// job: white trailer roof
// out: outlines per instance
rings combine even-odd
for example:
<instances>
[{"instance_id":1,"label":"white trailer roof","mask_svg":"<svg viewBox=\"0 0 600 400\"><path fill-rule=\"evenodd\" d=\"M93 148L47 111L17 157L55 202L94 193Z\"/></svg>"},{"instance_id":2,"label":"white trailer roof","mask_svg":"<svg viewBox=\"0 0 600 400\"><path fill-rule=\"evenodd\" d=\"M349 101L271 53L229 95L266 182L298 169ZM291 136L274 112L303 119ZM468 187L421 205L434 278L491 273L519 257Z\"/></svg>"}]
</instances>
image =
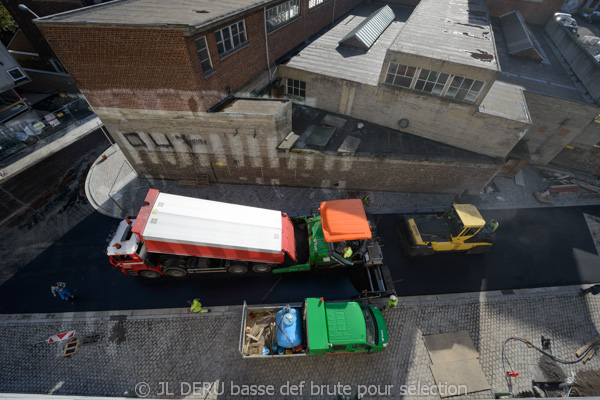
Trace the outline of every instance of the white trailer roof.
<instances>
[{"instance_id":1,"label":"white trailer roof","mask_svg":"<svg viewBox=\"0 0 600 400\"><path fill-rule=\"evenodd\" d=\"M165 242L172 242L206 246L276 253L281 251L282 235L282 219L281 212L277 211L167 194L161 192L157 198L142 234L144 239Z\"/></svg>"}]
</instances>

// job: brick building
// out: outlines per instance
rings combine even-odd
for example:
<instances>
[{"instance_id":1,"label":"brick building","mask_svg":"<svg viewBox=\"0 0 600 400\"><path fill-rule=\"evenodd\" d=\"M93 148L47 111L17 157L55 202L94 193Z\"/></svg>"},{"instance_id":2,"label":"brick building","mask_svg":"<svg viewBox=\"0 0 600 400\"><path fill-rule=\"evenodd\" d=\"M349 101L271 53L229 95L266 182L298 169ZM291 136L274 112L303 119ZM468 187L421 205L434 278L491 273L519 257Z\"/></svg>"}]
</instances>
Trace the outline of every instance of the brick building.
<instances>
[{"instance_id":1,"label":"brick building","mask_svg":"<svg viewBox=\"0 0 600 400\"><path fill-rule=\"evenodd\" d=\"M399 1L375 3L352 0L247 0L232 2L197 1L192 7L189 2L149 0L121 0L37 19L37 25L137 171L149 177L169 179L345 188L457 193L467 188L477 192L500 170L514 147L538 124L526 99L527 93L516 84L498 80L502 75L488 9L484 1L452 2L437 0ZM343 54L336 44L387 3L393 10L392 22L384 27L372 45L355 54ZM419 75L425 71L445 75L441 96L420 90L417 77L406 89L387 82L392 64L397 77L401 64L419 69ZM445 35L445 43L414 46L428 34L419 25L444 31L445 13L450 13L456 29ZM540 13L529 15L522 1L493 1L489 11L519 5L527 18L540 17ZM435 54L460 37L460 45L447 51L447 59ZM546 12L558 7L555 0L534 3ZM327 74L310 70L311 60L330 68ZM278 95L283 88L289 101L264 98L263 93ZM596 106L582 107L587 127ZM389 152L390 143L411 142L413 151L399 143L396 152ZM354 63L352 76L344 75L343 63ZM463 82L469 82L466 96L456 94ZM578 122L569 131L580 136L583 122ZM426 22L423 17L433 8L436 18ZM561 122L544 123L546 133ZM539 137L538 151L550 142ZM372 145L385 136L386 142Z\"/></svg>"}]
</instances>

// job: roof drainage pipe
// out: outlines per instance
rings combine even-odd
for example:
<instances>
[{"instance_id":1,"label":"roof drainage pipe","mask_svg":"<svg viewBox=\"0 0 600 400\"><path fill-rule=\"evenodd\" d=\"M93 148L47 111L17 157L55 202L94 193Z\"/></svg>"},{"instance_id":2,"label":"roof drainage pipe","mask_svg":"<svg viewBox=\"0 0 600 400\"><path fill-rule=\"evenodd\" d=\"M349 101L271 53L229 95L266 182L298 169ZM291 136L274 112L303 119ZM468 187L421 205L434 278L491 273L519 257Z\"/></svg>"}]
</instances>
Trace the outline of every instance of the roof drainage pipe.
<instances>
[{"instance_id":1,"label":"roof drainage pipe","mask_svg":"<svg viewBox=\"0 0 600 400\"><path fill-rule=\"evenodd\" d=\"M272 76L270 63L269 52L268 39L267 18L267 9L265 5L264 10L264 21L265 39L266 53L267 65L269 72L269 84L270 84L273 78Z\"/></svg>"}]
</instances>

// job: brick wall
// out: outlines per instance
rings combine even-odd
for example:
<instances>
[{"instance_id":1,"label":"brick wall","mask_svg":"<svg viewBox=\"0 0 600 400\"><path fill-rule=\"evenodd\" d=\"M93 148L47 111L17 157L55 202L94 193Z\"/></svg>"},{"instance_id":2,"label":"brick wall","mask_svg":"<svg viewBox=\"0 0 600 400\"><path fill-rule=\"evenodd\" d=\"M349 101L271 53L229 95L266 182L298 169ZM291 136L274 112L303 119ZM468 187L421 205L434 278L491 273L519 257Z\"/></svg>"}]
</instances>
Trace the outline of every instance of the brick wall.
<instances>
[{"instance_id":1,"label":"brick wall","mask_svg":"<svg viewBox=\"0 0 600 400\"><path fill-rule=\"evenodd\" d=\"M243 17L248 41L246 46L223 57L219 56L214 32L242 19L233 17L225 23L187 38L182 31L159 29L132 29L113 27L83 26L75 24L71 27L60 26L45 22L41 28L48 41L90 102L95 107L116 107L161 110L176 110L205 111L226 96L227 90L234 91L267 68L263 8ZM302 0L301 5L301 16L268 36L271 63L332 22L333 0L309 12L307 0ZM202 36L206 37L214 72L205 76L198 56L195 41ZM340 16L363 1L361 0L347 0L336 4L335 15Z\"/></svg>"},{"instance_id":2,"label":"brick wall","mask_svg":"<svg viewBox=\"0 0 600 400\"><path fill-rule=\"evenodd\" d=\"M198 77L193 71L189 53L186 49L184 37L181 32L174 30L111 28L65 27L43 25L41 29L82 92L93 107L121 107L160 110L200 109L207 102L212 103L211 97L220 98L211 93L202 94L199 89Z\"/></svg>"}]
</instances>

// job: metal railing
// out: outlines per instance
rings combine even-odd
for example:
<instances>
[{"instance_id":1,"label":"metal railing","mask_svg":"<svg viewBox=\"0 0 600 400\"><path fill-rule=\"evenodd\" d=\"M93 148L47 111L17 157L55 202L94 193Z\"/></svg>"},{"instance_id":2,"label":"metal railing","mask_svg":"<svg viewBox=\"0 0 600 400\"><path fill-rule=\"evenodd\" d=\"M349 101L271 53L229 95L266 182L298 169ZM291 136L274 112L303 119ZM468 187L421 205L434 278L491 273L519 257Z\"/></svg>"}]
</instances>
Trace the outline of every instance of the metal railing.
<instances>
[{"instance_id":1,"label":"metal railing","mask_svg":"<svg viewBox=\"0 0 600 400\"><path fill-rule=\"evenodd\" d=\"M94 113L85 99L76 99L43 116L48 111L36 110L35 104L33 108L40 116L37 122L25 121L15 123L14 120L8 122L0 125L0 161L3 161L19 153L25 149L74 125L78 125L85 119Z\"/></svg>"}]
</instances>

